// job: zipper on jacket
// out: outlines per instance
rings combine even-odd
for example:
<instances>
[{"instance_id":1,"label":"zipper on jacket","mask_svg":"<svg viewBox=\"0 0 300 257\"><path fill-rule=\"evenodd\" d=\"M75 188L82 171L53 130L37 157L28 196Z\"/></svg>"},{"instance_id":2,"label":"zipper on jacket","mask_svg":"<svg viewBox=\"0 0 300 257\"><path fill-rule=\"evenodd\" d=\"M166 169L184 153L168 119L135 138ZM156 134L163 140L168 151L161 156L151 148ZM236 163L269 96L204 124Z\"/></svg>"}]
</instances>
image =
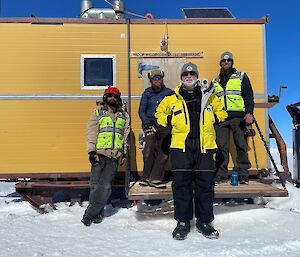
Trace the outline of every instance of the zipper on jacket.
<instances>
[{"instance_id":1,"label":"zipper on jacket","mask_svg":"<svg viewBox=\"0 0 300 257\"><path fill-rule=\"evenodd\" d=\"M187 120L187 116L186 109L183 101L182 103L184 112L185 120L186 125L188 123Z\"/></svg>"}]
</instances>

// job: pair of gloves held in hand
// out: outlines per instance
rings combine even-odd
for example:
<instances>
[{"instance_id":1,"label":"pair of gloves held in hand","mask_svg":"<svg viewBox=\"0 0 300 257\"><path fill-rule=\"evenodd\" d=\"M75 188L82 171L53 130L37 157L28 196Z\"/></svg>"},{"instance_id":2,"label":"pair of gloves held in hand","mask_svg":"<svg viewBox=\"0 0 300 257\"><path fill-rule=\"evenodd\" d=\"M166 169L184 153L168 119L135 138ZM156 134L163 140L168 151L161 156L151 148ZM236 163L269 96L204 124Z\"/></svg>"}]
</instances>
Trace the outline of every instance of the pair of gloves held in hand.
<instances>
[{"instance_id":1,"label":"pair of gloves held in hand","mask_svg":"<svg viewBox=\"0 0 300 257\"><path fill-rule=\"evenodd\" d=\"M101 164L100 157L96 152L97 151L92 151L88 153L89 155L89 160L92 166L100 165ZM124 165L126 161L125 157L121 157L120 164L122 166Z\"/></svg>"}]
</instances>

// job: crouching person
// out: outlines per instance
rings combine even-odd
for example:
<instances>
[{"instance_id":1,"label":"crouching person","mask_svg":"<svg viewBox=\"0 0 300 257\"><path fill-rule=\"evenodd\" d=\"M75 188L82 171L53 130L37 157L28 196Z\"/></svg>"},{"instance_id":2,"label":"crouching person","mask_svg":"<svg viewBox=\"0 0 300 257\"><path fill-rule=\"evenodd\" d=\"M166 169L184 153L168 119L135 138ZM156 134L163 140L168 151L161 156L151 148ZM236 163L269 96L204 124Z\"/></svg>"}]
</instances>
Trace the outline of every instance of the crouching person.
<instances>
[{"instance_id":1,"label":"crouching person","mask_svg":"<svg viewBox=\"0 0 300 257\"><path fill-rule=\"evenodd\" d=\"M114 177L117 171L119 159L120 159L120 165L124 165L125 161L126 147L126 140L130 131L130 122L128 114L122 109L121 93L116 87L108 87L105 91L103 97L103 101L100 105L100 108L93 112L88 122L87 129L87 148L91 165L90 188L89 204L85 212L81 221L84 225L89 226L93 223L101 223L103 218L103 212L107 201L111 194Z\"/></svg>"},{"instance_id":2,"label":"crouching person","mask_svg":"<svg viewBox=\"0 0 300 257\"><path fill-rule=\"evenodd\" d=\"M174 217L177 222L177 225L172 234L173 238L179 240L185 239L190 231L190 222L193 218L193 206L195 206L196 227L198 231L208 238L218 238L219 234L210 224L214 219L213 209L214 189L214 180L215 164L214 157L217 146L215 140L214 122L223 121L227 118L227 114L223 109L223 105L213 92L214 90L213 86L208 87L201 84L198 78L198 70L196 65L191 63L187 63L183 65L181 72L181 82L174 90L173 94L164 98L157 108L155 115L159 124L163 126L172 125L171 155L170 153L173 176L172 188L174 201Z\"/></svg>"}]
</instances>

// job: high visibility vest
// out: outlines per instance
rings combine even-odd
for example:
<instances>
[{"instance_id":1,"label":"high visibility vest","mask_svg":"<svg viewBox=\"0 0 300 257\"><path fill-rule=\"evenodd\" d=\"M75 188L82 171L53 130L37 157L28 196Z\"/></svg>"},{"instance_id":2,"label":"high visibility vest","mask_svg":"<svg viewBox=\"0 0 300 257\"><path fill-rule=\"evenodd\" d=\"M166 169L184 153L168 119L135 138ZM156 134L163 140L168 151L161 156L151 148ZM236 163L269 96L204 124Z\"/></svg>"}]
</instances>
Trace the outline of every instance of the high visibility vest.
<instances>
[{"instance_id":1,"label":"high visibility vest","mask_svg":"<svg viewBox=\"0 0 300 257\"><path fill-rule=\"evenodd\" d=\"M244 75L244 72L236 71L231 76L226 85L225 89L221 86L219 82L219 78L215 78L213 81L213 85L215 86L215 92L222 102L224 106L226 111L245 111L245 106L241 91L241 86Z\"/></svg>"},{"instance_id":2,"label":"high visibility vest","mask_svg":"<svg viewBox=\"0 0 300 257\"><path fill-rule=\"evenodd\" d=\"M111 117L104 111L100 109L95 111L98 119L99 127L99 132L97 142L97 149L116 149L121 150L123 149L124 141L124 130L125 126L126 118L123 113L118 112L116 121L113 121Z\"/></svg>"}]
</instances>

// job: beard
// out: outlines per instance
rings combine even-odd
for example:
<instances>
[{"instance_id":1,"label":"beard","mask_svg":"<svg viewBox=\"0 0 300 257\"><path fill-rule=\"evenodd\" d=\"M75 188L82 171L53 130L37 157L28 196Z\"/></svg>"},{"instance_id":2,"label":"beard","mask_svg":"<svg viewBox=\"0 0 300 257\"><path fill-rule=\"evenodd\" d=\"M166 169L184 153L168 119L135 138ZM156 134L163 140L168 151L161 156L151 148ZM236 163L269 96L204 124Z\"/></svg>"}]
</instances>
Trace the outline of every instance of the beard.
<instances>
[{"instance_id":1,"label":"beard","mask_svg":"<svg viewBox=\"0 0 300 257\"><path fill-rule=\"evenodd\" d=\"M152 88L155 92L159 92L161 90L162 86L160 85L153 85L151 86Z\"/></svg>"},{"instance_id":2,"label":"beard","mask_svg":"<svg viewBox=\"0 0 300 257\"><path fill-rule=\"evenodd\" d=\"M184 89L189 90L193 90L197 85L197 83L198 79L193 79L193 80L189 82L185 81L183 81L183 85Z\"/></svg>"},{"instance_id":3,"label":"beard","mask_svg":"<svg viewBox=\"0 0 300 257\"><path fill-rule=\"evenodd\" d=\"M223 74L226 78L228 75L232 75L231 74L232 67L230 67L226 69L223 67L221 67L221 74Z\"/></svg>"},{"instance_id":4,"label":"beard","mask_svg":"<svg viewBox=\"0 0 300 257\"><path fill-rule=\"evenodd\" d=\"M114 98L110 99L108 102L107 100L107 105L111 107L118 107L119 105L118 100Z\"/></svg>"}]
</instances>

